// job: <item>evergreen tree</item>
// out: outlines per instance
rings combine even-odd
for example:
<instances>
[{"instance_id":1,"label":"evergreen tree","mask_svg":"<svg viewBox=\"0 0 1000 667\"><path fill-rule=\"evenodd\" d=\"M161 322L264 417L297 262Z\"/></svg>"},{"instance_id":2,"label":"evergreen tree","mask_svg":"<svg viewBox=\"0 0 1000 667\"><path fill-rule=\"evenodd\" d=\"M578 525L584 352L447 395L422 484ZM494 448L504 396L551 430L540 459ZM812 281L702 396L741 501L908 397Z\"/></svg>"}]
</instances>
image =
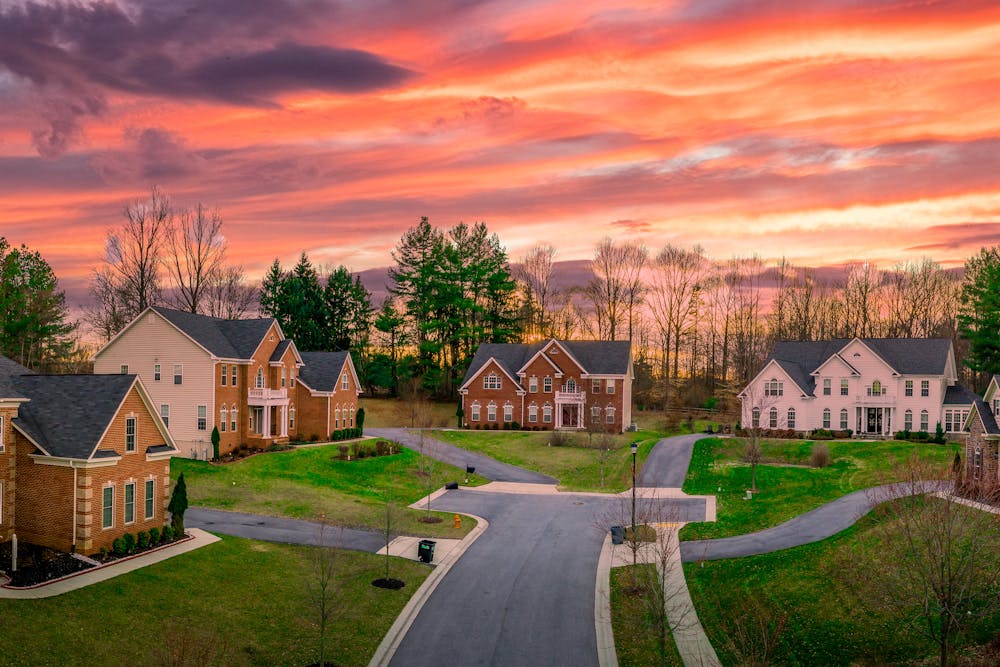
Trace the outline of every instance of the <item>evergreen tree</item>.
<instances>
[{"instance_id":1,"label":"evergreen tree","mask_svg":"<svg viewBox=\"0 0 1000 667\"><path fill-rule=\"evenodd\" d=\"M366 345L369 328L371 324L373 310L370 299L370 295L358 276L353 276L345 266L339 266L329 275L323 294L328 325L328 340L326 348L333 351L351 349L363 352Z\"/></svg>"},{"instance_id":2,"label":"evergreen tree","mask_svg":"<svg viewBox=\"0 0 1000 667\"><path fill-rule=\"evenodd\" d=\"M217 461L220 457L220 447L221 437L217 425L213 430L211 434L211 440L213 447L213 460Z\"/></svg>"},{"instance_id":3,"label":"evergreen tree","mask_svg":"<svg viewBox=\"0 0 1000 667\"><path fill-rule=\"evenodd\" d=\"M284 292L285 276L277 257L271 265L262 280L259 299L261 314L277 319L283 330L286 324L282 320L285 309L285 296Z\"/></svg>"},{"instance_id":4,"label":"evergreen tree","mask_svg":"<svg viewBox=\"0 0 1000 667\"><path fill-rule=\"evenodd\" d=\"M405 320L404 316L396 310L391 299L387 299L384 303L373 323L376 330L383 334L385 344L389 349L389 355L383 360L377 355L373 359L367 374L369 380L381 386L388 387L392 396L397 396L399 388L398 359L398 351L402 345L406 343ZM388 383L385 382L385 374L378 371L388 368ZM376 381L376 375L381 379Z\"/></svg>"},{"instance_id":5,"label":"evergreen tree","mask_svg":"<svg viewBox=\"0 0 1000 667\"><path fill-rule=\"evenodd\" d=\"M995 246L990 248L982 248L979 253L966 262L964 280L961 291L961 303L958 317L959 331L970 343L970 350L965 360L966 365L974 371L989 373L1000 372L1000 247Z\"/></svg>"},{"instance_id":6,"label":"evergreen tree","mask_svg":"<svg viewBox=\"0 0 1000 667\"><path fill-rule=\"evenodd\" d=\"M183 473L181 473L174 487L168 506L168 510L171 514L171 523L175 537L180 538L184 536L184 514L188 506L188 501L185 482Z\"/></svg>"},{"instance_id":7,"label":"evergreen tree","mask_svg":"<svg viewBox=\"0 0 1000 667\"><path fill-rule=\"evenodd\" d=\"M421 364L427 368L440 361L441 344L438 332L442 327L436 308L442 270L444 266L444 239L442 233L431 226L426 215L417 226L406 231L392 255L398 266L389 270L389 276L393 280L392 293L400 297L413 330Z\"/></svg>"},{"instance_id":8,"label":"evergreen tree","mask_svg":"<svg viewBox=\"0 0 1000 667\"><path fill-rule=\"evenodd\" d=\"M37 251L31 251L25 246L11 249L5 237L0 237L0 353L28 367L41 370L66 356L72 344L68 337L74 327L65 322L66 310L64 293L58 290L58 281L50 266Z\"/></svg>"}]
</instances>

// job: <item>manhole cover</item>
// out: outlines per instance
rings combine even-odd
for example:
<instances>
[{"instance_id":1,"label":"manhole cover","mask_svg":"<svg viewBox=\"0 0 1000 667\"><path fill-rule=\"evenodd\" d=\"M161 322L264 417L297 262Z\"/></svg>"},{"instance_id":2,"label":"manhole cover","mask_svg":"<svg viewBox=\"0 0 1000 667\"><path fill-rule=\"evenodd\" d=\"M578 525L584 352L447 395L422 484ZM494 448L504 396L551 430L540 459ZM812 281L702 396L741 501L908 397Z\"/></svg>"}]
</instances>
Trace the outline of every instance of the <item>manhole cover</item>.
<instances>
[{"instance_id":1,"label":"manhole cover","mask_svg":"<svg viewBox=\"0 0 1000 667\"><path fill-rule=\"evenodd\" d=\"M580 501L575 501L571 504L575 505L580 506L584 505L584 503Z\"/></svg>"}]
</instances>

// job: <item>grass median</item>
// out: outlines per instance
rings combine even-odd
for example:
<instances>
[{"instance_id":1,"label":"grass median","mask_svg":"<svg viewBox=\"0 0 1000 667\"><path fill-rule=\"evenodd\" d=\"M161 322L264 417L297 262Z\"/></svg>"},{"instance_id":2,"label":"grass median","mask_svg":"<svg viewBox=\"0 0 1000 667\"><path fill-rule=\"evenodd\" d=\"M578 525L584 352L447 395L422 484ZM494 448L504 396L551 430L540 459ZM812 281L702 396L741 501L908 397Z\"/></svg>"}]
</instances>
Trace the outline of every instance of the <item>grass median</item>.
<instances>
[{"instance_id":1,"label":"grass median","mask_svg":"<svg viewBox=\"0 0 1000 667\"><path fill-rule=\"evenodd\" d=\"M466 518L459 529L454 528L449 513L441 523L424 523L419 520L425 512L405 507L451 480L464 481L465 471L433 461L405 448L395 454L349 461L339 459L337 445L323 445L257 455L232 464L218 465L206 462L175 458L171 461L171 474L174 479L184 472L190 505L211 508L311 520L324 516L330 523L342 526L381 529L385 524L385 503L391 502L398 507L392 532L414 535L440 537L463 537L476 523ZM471 483L484 483L484 479L475 477Z\"/></svg>"}]
</instances>

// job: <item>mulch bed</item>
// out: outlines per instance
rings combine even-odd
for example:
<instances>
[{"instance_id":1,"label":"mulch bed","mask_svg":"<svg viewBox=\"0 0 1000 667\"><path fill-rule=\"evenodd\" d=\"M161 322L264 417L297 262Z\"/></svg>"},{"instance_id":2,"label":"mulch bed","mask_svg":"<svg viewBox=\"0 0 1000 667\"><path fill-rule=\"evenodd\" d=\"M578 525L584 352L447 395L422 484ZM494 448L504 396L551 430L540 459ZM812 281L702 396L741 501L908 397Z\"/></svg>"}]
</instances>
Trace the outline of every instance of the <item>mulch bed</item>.
<instances>
[{"instance_id":1,"label":"mulch bed","mask_svg":"<svg viewBox=\"0 0 1000 667\"><path fill-rule=\"evenodd\" d=\"M276 445L263 449L240 448L221 456L218 460L212 461L212 463L221 464L233 463L260 454L289 451L295 449L294 445L289 444L285 445Z\"/></svg>"},{"instance_id":2,"label":"mulch bed","mask_svg":"<svg viewBox=\"0 0 1000 667\"><path fill-rule=\"evenodd\" d=\"M11 542L0 544L0 568L10 576L9 586L22 587L31 586L88 569L94 566L64 553L40 546L22 542L18 546L18 568L16 572L10 572L11 558Z\"/></svg>"},{"instance_id":3,"label":"mulch bed","mask_svg":"<svg viewBox=\"0 0 1000 667\"><path fill-rule=\"evenodd\" d=\"M401 580L393 578L380 578L372 581L372 585L381 588L396 590L403 588L406 584Z\"/></svg>"}]
</instances>

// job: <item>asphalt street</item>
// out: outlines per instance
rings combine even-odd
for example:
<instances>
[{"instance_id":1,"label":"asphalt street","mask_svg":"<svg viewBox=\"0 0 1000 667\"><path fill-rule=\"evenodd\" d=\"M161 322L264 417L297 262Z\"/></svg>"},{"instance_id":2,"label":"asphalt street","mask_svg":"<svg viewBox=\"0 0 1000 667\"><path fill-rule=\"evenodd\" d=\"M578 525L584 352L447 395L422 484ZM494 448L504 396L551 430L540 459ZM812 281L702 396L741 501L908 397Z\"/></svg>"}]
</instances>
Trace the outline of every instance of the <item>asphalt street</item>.
<instances>
[{"instance_id":1,"label":"asphalt street","mask_svg":"<svg viewBox=\"0 0 1000 667\"><path fill-rule=\"evenodd\" d=\"M692 454L694 443L699 439L712 436L698 434L693 434L662 439L658 442L644 462L636 483L637 487L682 488Z\"/></svg>"}]
</instances>

